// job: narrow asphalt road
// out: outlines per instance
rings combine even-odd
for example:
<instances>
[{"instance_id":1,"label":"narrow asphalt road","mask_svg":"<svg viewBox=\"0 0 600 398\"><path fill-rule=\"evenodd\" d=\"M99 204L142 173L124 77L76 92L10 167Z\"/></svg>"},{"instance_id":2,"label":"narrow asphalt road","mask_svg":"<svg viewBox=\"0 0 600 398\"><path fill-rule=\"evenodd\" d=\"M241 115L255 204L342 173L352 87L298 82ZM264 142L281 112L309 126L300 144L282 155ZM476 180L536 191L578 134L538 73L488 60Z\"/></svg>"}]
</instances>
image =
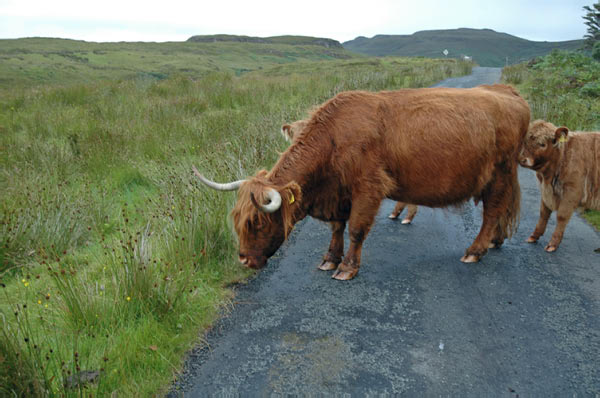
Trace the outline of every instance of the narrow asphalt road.
<instances>
[{"instance_id":1,"label":"narrow asphalt road","mask_svg":"<svg viewBox=\"0 0 600 398\"><path fill-rule=\"evenodd\" d=\"M235 307L208 336L209 347L191 352L184 372L168 394L173 397L283 396L288 394L376 397L400 394L411 396L600 397L600 255L593 252L600 244L600 236L577 215L571 219L558 253L548 254L543 249L555 225L553 221L537 245L523 242L536 225L540 196L533 171L520 169L522 196L521 223L517 234L499 250L490 251L479 264L462 264L459 259L480 230L482 208L469 203L458 209L435 210L421 207L412 225L406 226L387 218L395 203L385 200L364 246L361 271L352 282L331 280L330 273L315 269L326 250L331 236L327 225L309 218L301 223L291 237L257 277L237 291ZM449 79L438 86L467 87L499 81L500 68L476 68L471 76Z\"/></svg>"}]
</instances>

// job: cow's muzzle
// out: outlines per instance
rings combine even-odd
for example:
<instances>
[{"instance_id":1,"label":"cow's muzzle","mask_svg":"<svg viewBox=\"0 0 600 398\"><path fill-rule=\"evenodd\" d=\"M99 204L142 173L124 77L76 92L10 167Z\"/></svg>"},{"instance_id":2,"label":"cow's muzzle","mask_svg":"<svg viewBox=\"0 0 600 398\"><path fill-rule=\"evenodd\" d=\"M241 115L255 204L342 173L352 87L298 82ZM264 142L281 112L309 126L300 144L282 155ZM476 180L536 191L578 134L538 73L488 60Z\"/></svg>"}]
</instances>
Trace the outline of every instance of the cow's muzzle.
<instances>
[{"instance_id":1,"label":"cow's muzzle","mask_svg":"<svg viewBox=\"0 0 600 398\"><path fill-rule=\"evenodd\" d=\"M240 263L246 267L254 269L259 269L263 268L266 264L267 260L267 257L262 255L254 256L248 256L241 253L239 255L239 259Z\"/></svg>"}]
</instances>

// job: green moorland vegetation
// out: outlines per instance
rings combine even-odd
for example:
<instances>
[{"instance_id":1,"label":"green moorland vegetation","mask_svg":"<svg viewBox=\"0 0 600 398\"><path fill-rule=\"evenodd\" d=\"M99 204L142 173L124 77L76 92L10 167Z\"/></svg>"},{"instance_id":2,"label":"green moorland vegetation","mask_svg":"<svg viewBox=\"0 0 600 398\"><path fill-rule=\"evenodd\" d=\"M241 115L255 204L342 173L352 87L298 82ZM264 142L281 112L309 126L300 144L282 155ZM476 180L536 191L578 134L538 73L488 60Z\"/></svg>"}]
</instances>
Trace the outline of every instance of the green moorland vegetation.
<instances>
[{"instance_id":1,"label":"green moorland vegetation","mask_svg":"<svg viewBox=\"0 0 600 398\"><path fill-rule=\"evenodd\" d=\"M595 131L600 131L600 63L582 52L555 51L546 56L524 63L504 68L503 73L503 80L509 83L517 85L526 98L530 105L532 113L532 119L543 119L549 121L558 126L563 125L572 130ZM587 211L583 214L595 227L600 228L600 212L592 211Z\"/></svg>"},{"instance_id":2,"label":"green moorland vegetation","mask_svg":"<svg viewBox=\"0 0 600 398\"><path fill-rule=\"evenodd\" d=\"M508 34L494 31L490 29L479 29L462 28L458 29L419 31L411 35L377 35L371 38L361 37L343 43L344 48L352 51L370 56L423 56L435 58L440 57L444 49L448 49L450 57L471 56L476 63L482 66L490 66L501 67L507 64L513 64L539 56L545 55L555 49L572 50L580 48L583 44L583 40L575 40L559 42L537 42L524 39Z\"/></svg>"},{"instance_id":3,"label":"green moorland vegetation","mask_svg":"<svg viewBox=\"0 0 600 398\"><path fill-rule=\"evenodd\" d=\"M299 63L260 69L260 60L255 60L256 71L236 76L232 70L203 73L193 79L186 72L160 80L148 73L131 73L132 79L110 79L112 73L121 78L136 67L76 69L95 83L73 83L63 75L54 74L59 83L4 91L0 98L0 327L0 396L149 396L163 393L182 365L184 353L197 343L200 335L231 302L231 286L252 274L237 264L235 238L227 218L236 194L218 193L199 185L190 172L193 164L219 182L243 178L271 165L286 145L279 133L281 124L305 117L307 110L343 90L357 89L376 90L426 86L447 77L470 73L471 64L448 60L386 58L374 60L366 58ZM33 54L31 67L21 75L14 71L5 85L31 83L46 72L46 56ZM191 55L187 61L173 59L182 67L193 63ZM32 76L36 59L43 65ZM158 62L148 54L145 63ZM140 59L131 46L131 58ZM220 53L214 59L234 56ZM93 51L85 50L91 61Z\"/></svg>"},{"instance_id":4,"label":"green moorland vegetation","mask_svg":"<svg viewBox=\"0 0 600 398\"><path fill-rule=\"evenodd\" d=\"M193 77L215 70L232 71L237 74L278 64L297 62L357 58L362 57L343 49L338 42L328 39L288 36L269 38L273 43L241 42L242 36L227 36L228 42L217 36L195 36L184 42L153 43L141 42L98 43L63 39L43 38L10 39L0 40L0 88L14 89L20 86L29 87L47 83L78 84L94 82L99 79L112 80L123 78L147 77L161 79L176 74Z\"/></svg>"}]
</instances>

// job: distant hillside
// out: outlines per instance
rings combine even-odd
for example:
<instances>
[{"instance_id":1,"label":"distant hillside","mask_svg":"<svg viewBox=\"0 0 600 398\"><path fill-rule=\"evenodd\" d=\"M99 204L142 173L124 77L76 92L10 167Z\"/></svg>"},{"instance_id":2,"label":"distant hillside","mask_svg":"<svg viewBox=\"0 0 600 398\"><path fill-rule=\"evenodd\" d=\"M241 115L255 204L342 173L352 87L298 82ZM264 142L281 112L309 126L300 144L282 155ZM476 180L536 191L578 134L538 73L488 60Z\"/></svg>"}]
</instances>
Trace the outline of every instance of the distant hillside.
<instances>
[{"instance_id":1,"label":"distant hillside","mask_svg":"<svg viewBox=\"0 0 600 398\"><path fill-rule=\"evenodd\" d=\"M582 40L577 40L558 42L534 42L504 33L496 32L489 29L475 29L462 28L450 30L434 30L417 32L411 35L377 35L372 38L360 37L343 43L344 48L359 53L372 56L422 56L434 58L444 57L442 51L447 48L449 57L471 56L475 62L482 66L503 66L507 63L514 64L538 56L544 55L555 49L572 50L580 48L583 42Z\"/></svg>"},{"instance_id":2,"label":"distant hillside","mask_svg":"<svg viewBox=\"0 0 600 398\"><path fill-rule=\"evenodd\" d=\"M232 35L221 34L219 35L198 35L190 37L187 41L190 42L239 42L258 43L277 44L300 45L316 45L331 48L343 48L342 44L336 40L325 38L320 38L304 36L293 36L289 35L283 36L263 37L256 37Z\"/></svg>"},{"instance_id":3,"label":"distant hillside","mask_svg":"<svg viewBox=\"0 0 600 398\"><path fill-rule=\"evenodd\" d=\"M101 43L49 38L0 39L0 87L31 86L42 84L54 84L85 83L98 80L123 79L141 76L160 79L175 74L197 77L215 70L229 70L237 74L281 64L300 62L341 59L362 58L362 56L344 49L336 40L290 36L266 38L267 42L233 40L234 36L228 36L229 40L223 40L223 36L212 36L213 40L196 39L184 42L153 43L149 42L133 42Z\"/></svg>"}]
</instances>

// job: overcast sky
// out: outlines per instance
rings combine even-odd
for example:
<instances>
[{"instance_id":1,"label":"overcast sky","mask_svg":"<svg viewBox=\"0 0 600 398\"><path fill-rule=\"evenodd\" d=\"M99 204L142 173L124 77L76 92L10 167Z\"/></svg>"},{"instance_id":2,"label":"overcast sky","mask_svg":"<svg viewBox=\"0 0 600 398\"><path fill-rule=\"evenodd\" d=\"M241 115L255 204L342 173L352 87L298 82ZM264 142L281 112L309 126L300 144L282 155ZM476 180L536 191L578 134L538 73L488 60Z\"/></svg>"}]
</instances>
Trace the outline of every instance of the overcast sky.
<instances>
[{"instance_id":1,"label":"overcast sky","mask_svg":"<svg viewBox=\"0 0 600 398\"><path fill-rule=\"evenodd\" d=\"M377 34L410 34L422 30L460 28L487 28L536 41L562 41L582 38L586 31L583 21L583 6L593 4L596 0L450 0L446 1L424 0L371 0L358 2L330 0L250 0L238 1L226 0L194 1L168 0L95 0L0 0L0 38L40 37L56 37L96 41L183 41L195 34L218 34L222 33L263 37L288 34L333 38L342 42L361 36L371 37Z\"/></svg>"}]
</instances>

